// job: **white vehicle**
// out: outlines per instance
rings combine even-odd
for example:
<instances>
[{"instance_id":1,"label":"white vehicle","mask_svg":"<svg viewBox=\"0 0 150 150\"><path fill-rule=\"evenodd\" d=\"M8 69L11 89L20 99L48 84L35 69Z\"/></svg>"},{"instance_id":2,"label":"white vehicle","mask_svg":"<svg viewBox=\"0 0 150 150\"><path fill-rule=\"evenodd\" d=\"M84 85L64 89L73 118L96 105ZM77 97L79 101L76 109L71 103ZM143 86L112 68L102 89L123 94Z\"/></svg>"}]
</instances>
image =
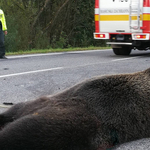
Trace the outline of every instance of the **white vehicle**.
<instances>
[{"instance_id":1,"label":"white vehicle","mask_svg":"<svg viewBox=\"0 0 150 150\"><path fill-rule=\"evenodd\" d=\"M150 46L150 0L95 0L95 29L94 38L97 39L110 39L108 40L110 41L106 43L111 45L113 49L113 52L117 55L128 55L130 54L132 49L144 50L148 50Z\"/></svg>"}]
</instances>

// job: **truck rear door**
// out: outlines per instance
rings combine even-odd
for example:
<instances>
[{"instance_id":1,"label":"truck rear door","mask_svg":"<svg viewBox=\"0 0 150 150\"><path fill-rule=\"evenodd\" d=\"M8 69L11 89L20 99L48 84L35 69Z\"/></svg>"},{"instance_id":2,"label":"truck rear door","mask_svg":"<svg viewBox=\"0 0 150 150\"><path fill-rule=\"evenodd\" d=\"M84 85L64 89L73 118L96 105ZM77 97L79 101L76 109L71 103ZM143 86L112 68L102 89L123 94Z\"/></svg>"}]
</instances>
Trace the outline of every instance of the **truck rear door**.
<instances>
[{"instance_id":1,"label":"truck rear door","mask_svg":"<svg viewBox=\"0 0 150 150\"><path fill-rule=\"evenodd\" d=\"M99 14L100 14L99 18L100 22L99 21L100 28L100 32L107 32L111 33L122 32L126 33L135 32L141 32L143 31L139 28L143 26L142 21L142 16L143 0L99 0Z\"/></svg>"}]
</instances>

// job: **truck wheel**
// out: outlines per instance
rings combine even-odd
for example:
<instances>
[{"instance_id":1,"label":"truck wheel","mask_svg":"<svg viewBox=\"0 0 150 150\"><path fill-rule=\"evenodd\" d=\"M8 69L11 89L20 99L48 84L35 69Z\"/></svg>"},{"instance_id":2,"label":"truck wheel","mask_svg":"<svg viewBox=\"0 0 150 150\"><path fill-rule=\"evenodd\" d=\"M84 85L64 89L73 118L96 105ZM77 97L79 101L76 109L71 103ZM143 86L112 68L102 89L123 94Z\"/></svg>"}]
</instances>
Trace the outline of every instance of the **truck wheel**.
<instances>
[{"instance_id":1,"label":"truck wheel","mask_svg":"<svg viewBox=\"0 0 150 150\"><path fill-rule=\"evenodd\" d=\"M113 48L113 50L114 54L119 55L130 55L131 51L131 48L129 47L124 47L122 48Z\"/></svg>"},{"instance_id":2,"label":"truck wheel","mask_svg":"<svg viewBox=\"0 0 150 150\"><path fill-rule=\"evenodd\" d=\"M122 55L120 53L120 48L113 48L113 50L114 54L118 55Z\"/></svg>"}]
</instances>

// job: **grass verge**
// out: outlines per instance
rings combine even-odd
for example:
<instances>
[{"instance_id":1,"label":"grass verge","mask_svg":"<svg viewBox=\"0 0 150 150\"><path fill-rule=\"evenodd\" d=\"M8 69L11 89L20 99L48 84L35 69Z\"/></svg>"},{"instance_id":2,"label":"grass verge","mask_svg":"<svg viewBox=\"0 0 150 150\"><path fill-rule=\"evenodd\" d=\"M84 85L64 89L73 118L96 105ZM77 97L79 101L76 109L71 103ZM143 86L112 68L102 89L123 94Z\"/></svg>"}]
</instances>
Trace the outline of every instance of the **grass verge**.
<instances>
[{"instance_id":1,"label":"grass verge","mask_svg":"<svg viewBox=\"0 0 150 150\"><path fill-rule=\"evenodd\" d=\"M78 47L76 48L59 49L39 49L25 50L23 51L21 50L17 52L6 52L7 57L9 55L19 55L28 54L45 53L58 52L62 52L77 51L92 50L100 50L109 49L112 47L87 47L83 48Z\"/></svg>"}]
</instances>

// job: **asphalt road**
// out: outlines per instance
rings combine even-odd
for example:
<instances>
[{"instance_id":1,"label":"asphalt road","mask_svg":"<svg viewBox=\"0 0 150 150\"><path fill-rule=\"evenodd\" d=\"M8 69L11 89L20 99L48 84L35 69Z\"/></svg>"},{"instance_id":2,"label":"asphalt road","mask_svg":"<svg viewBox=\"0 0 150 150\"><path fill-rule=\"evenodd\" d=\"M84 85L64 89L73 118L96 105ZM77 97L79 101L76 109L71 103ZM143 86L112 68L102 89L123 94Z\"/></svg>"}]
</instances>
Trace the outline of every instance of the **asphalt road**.
<instances>
[{"instance_id":1,"label":"asphalt road","mask_svg":"<svg viewBox=\"0 0 150 150\"><path fill-rule=\"evenodd\" d=\"M94 50L92 51L82 51L57 53L41 54L32 55L14 56L10 56L5 60L0 60L0 104L3 104L5 102L15 103L27 101L35 99L41 96L54 94L72 86L77 83L84 80L95 76L113 74L124 73L128 73L140 71L150 67L150 51L133 51L130 56L117 56L110 50ZM0 112L4 110L4 108L0 108Z\"/></svg>"}]
</instances>

